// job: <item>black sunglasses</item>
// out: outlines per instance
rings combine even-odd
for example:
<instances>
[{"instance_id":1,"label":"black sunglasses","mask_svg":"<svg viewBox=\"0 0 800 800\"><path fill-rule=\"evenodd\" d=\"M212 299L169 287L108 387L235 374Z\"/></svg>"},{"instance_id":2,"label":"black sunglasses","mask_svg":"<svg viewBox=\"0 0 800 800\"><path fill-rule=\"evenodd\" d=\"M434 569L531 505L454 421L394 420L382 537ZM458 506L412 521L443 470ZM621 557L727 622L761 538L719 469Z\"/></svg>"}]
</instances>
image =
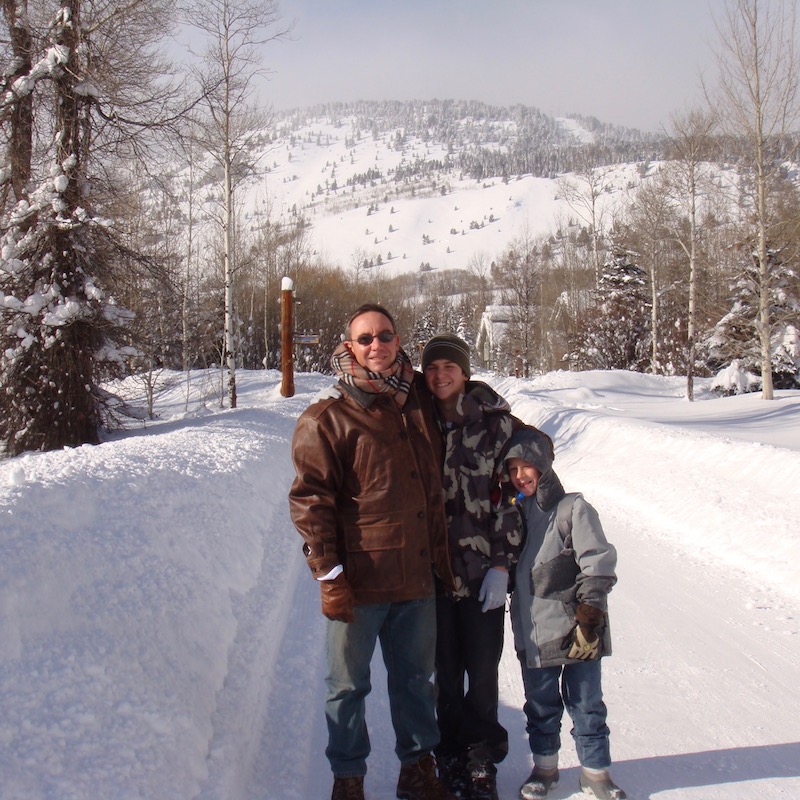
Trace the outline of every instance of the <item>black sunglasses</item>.
<instances>
[{"instance_id":1,"label":"black sunglasses","mask_svg":"<svg viewBox=\"0 0 800 800\"><path fill-rule=\"evenodd\" d=\"M372 344L373 339L377 338L381 343L388 343L394 340L396 336L396 332L385 330L375 336L365 333L350 341L354 341L363 346L368 346Z\"/></svg>"}]
</instances>

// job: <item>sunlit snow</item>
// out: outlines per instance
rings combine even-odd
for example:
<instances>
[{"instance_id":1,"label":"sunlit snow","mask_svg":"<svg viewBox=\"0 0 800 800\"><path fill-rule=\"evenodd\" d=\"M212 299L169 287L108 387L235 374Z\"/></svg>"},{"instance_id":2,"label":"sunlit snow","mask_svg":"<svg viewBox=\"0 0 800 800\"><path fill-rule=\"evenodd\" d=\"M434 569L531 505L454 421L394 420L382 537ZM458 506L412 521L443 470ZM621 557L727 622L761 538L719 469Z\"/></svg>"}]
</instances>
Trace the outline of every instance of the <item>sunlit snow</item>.
<instances>
[{"instance_id":1,"label":"sunlit snow","mask_svg":"<svg viewBox=\"0 0 800 800\"><path fill-rule=\"evenodd\" d=\"M0 799L5 800L316 800L330 796L323 713L324 627L316 592L288 514L286 495L293 475L289 444L296 417L331 378L298 373L294 398L281 398L279 373L239 372L239 409L220 410L221 376L214 372L195 374L188 390L180 374L162 375L156 392L159 420L98 445L0 460ZM603 664L616 778L634 800L790 800L800 793L800 391L778 391L772 403L751 395L716 399L700 380L696 403L685 401L683 380L620 372L553 373L534 379L490 378L522 418L546 429L557 441L556 465L567 490L580 490L595 504L620 555L618 584L610 598L615 654ZM508 646L501 667L502 719L511 734L511 752L498 773L501 798L514 798L529 768L518 666ZM393 797L397 774L382 665L377 657L368 709L373 745L366 785L369 800ZM566 725L558 800L577 795L577 763ZM143 392L131 379L126 390Z\"/></svg>"}]
</instances>

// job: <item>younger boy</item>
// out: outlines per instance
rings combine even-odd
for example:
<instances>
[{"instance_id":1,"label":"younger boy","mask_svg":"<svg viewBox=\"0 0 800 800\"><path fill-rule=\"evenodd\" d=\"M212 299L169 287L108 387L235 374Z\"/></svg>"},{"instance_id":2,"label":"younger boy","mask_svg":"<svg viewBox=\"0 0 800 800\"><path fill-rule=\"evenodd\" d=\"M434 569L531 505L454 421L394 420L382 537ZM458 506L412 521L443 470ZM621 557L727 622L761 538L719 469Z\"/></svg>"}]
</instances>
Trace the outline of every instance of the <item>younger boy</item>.
<instances>
[{"instance_id":1,"label":"younger boy","mask_svg":"<svg viewBox=\"0 0 800 800\"><path fill-rule=\"evenodd\" d=\"M554 456L552 440L536 428L524 427L515 431L505 458L506 472L517 493L515 501L525 522L526 536L516 569L516 580L511 606L511 617L516 649L521 665L526 702L524 708L534 768L520 790L521 800L542 800L559 779L558 758L562 714L565 706L573 722L572 733L581 767L580 786L585 793L600 800L623 800L627 795L611 780L609 736L601 685L601 656L611 654L607 612L607 595L615 583L616 550L606 539L597 512L580 494L567 496L552 466Z\"/></svg>"}]
</instances>

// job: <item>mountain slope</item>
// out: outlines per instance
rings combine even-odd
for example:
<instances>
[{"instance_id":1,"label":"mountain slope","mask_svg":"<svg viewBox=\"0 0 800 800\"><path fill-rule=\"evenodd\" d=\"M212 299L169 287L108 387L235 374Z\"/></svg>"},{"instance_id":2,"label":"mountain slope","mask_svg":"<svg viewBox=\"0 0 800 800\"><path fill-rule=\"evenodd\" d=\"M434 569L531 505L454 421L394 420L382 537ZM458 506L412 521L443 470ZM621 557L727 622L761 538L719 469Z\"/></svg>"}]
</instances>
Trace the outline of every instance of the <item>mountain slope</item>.
<instances>
[{"instance_id":1,"label":"mountain slope","mask_svg":"<svg viewBox=\"0 0 800 800\"><path fill-rule=\"evenodd\" d=\"M347 270L366 263L386 275L418 271L423 264L433 269L464 268L477 253L492 260L520 234L552 234L570 224L589 225L560 195L557 177L583 164L607 165L611 174L599 210L615 210L626 200L626 191L638 183L640 170L633 167L663 156L663 139L579 117L555 119L529 107L497 108L478 103L447 101L332 104L277 114L272 127L257 137L246 159L249 177L240 185L246 228L254 231L267 224L290 227L303 222L312 254ZM217 204L217 187L212 180L206 187L205 212L212 219Z\"/></svg>"}]
</instances>

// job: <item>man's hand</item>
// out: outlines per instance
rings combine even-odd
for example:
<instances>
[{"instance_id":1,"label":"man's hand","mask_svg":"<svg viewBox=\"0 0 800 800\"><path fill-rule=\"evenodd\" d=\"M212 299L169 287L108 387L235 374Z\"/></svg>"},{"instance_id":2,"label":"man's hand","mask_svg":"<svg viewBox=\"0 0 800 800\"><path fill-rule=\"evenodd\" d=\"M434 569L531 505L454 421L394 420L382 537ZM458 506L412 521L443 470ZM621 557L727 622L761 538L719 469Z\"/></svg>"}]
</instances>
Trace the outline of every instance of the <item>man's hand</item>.
<instances>
[{"instance_id":1,"label":"man's hand","mask_svg":"<svg viewBox=\"0 0 800 800\"><path fill-rule=\"evenodd\" d=\"M479 602L483 602L482 608L482 612L486 612L500 607L505 603L508 585L508 570L501 568L492 567L488 569L484 577L480 590L478 598Z\"/></svg>"},{"instance_id":2,"label":"man's hand","mask_svg":"<svg viewBox=\"0 0 800 800\"><path fill-rule=\"evenodd\" d=\"M354 622L354 595L351 587L342 572L334 580L319 580L321 591L321 602L322 612L327 619L349 623Z\"/></svg>"}]
</instances>

